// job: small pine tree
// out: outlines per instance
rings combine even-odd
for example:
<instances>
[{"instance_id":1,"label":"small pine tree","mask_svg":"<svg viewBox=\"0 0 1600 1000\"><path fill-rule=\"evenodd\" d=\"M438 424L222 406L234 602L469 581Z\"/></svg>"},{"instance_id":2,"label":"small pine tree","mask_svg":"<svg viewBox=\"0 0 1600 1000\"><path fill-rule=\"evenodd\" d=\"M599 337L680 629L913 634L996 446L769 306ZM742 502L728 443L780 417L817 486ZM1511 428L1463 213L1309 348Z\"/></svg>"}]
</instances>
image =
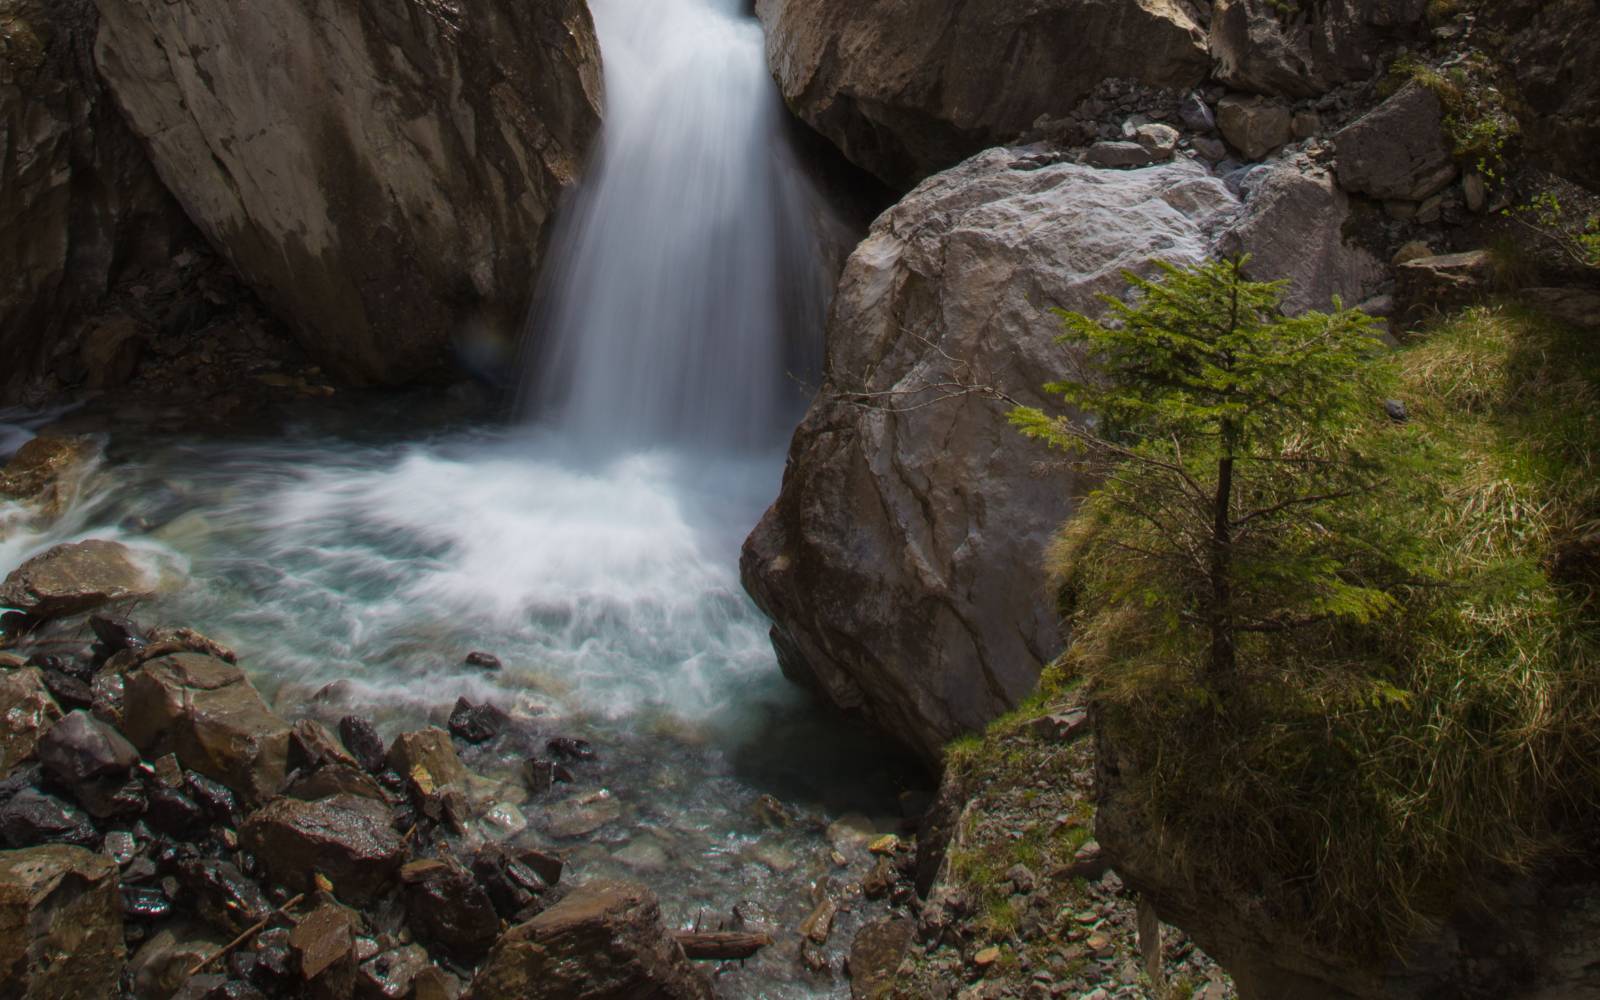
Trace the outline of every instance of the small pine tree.
<instances>
[{"instance_id":1,"label":"small pine tree","mask_svg":"<svg viewBox=\"0 0 1600 1000\"><path fill-rule=\"evenodd\" d=\"M1070 558L1082 564L1116 565L1111 598L1158 610L1168 633L1172 624L1200 627L1208 640L1203 665L1213 683L1226 686L1237 672L1240 635L1288 631L1332 618L1369 620L1391 604L1381 581L1352 574L1339 554L1353 546L1371 550L1382 542L1364 535L1360 519L1338 517L1339 504L1370 492L1382 478L1382 464L1361 451L1353 427L1382 408L1384 367L1374 361L1382 349L1369 316L1344 308L1289 317L1280 310L1283 282L1250 282L1241 257L1185 268L1162 263L1159 281L1126 274L1135 294L1129 303L1108 296L1106 321L1058 310L1078 367L1070 377L1046 387L1073 411L1054 416L1032 407L1016 407L1010 419L1027 435L1071 451L1101 479L1065 536Z\"/></svg>"}]
</instances>

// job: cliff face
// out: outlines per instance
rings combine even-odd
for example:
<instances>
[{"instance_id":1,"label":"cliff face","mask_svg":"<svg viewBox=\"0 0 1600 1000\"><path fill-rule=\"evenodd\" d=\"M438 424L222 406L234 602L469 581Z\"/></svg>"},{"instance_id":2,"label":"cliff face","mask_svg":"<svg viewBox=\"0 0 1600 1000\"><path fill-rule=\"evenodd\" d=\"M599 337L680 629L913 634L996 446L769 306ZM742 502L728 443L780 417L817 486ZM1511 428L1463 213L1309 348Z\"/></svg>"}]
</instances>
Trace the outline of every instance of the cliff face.
<instances>
[{"instance_id":1,"label":"cliff face","mask_svg":"<svg viewBox=\"0 0 1600 1000\"><path fill-rule=\"evenodd\" d=\"M484 0L452 5L388 1L249 4L105 0L96 53L101 70L164 180L207 236L263 298L294 324L307 350L342 375L356 381L399 383L444 369L453 343L510 339L520 330L541 252L544 228L563 189L575 181L600 117L599 53L587 9L580 0L534 5Z\"/></svg>"},{"instance_id":2,"label":"cliff face","mask_svg":"<svg viewBox=\"0 0 1600 1000\"><path fill-rule=\"evenodd\" d=\"M97 303L121 272L166 260L175 241L190 229L181 209L166 191L96 75L91 49L98 16L91 0L5 0L0 3L0 401L13 396L25 380L42 370L62 334Z\"/></svg>"}]
</instances>

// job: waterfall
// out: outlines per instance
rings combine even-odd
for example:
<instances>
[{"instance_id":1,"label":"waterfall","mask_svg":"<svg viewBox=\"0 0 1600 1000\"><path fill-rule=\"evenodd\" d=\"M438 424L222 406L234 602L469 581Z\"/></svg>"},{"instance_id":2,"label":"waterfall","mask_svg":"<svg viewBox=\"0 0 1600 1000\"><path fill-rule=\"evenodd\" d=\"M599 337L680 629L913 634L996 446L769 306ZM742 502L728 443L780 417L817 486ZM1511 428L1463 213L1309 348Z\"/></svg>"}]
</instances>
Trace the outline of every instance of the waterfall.
<instances>
[{"instance_id":1,"label":"waterfall","mask_svg":"<svg viewBox=\"0 0 1600 1000\"><path fill-rule=\"evenodd\" d=\"M744 10L744 0L593 0L592 8L605 62L606 108L603 134L590 172L555 229L530 324L522 410L566 436L611 447L661 443L718 448L771 446L791 428L804 402L799 381L816 370L826 282L820 262L815 221L823 210L784 140L784 112L765 66L761 28Z\"/></svg>"}]
</instances>

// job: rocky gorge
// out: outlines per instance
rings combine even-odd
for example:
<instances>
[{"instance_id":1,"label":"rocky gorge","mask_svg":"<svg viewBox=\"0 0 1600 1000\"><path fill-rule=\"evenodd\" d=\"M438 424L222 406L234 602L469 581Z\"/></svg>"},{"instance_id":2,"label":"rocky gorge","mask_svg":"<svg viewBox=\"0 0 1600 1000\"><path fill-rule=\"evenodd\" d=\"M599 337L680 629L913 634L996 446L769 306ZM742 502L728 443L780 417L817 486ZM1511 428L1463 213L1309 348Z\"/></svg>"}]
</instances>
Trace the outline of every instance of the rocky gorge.
<instances>
[{"instance_id":1,"label":"rocky gorge","mask_svg":"<svg viewBox=\"0 0 1600 1000\"><path fill-rule=\"evenodd\" d=\"M1497 297L1592 330L1600 285L1560 232L1594 212L1597 36L1584 2L1048 0L998 12L944 1L758 0L772 114L840 159L772 156L782 206L696 201L708 240L788 226L770 261L782 321L692 310L683 326L779 331L765 370L711 380L805 386L779 484L776 449L665 461L648 451L607 462L558 440L460 438L460 425L498 419L508 383L582 368L540 276L597 266L589 244L558 225L592 163L627 161L606 109L636 41L604 30L635 17L620 0L251 4L0 0L0 407L22 447L0 480L4 627L0 996L744 996L1095 996L1378 996L1583 994L1588 879L1541 868L1495 881L1496 914L1454 902L1385 969L1278 926L1245 887L1187 882L1127 794L1130 758L1081 693L1028 700L1072 639L1044 552L1093 483L1022 442L1007 418L1074 362L1051 310L1094 312L1134 274L1245 253L1252 278L1286 281L1291 312L1357 306L1406 344L1439 316ZM680 363L722 372L732 344L692 342L648 359L597 387L613 419ZM790 682L891 741L800 721L757 681L775 662ZM730 698L797 732L766 760L722 715ZM932 805L897 763L901 746L945 781ZM698 425L673 399L615 424ZM796 292L837 257L826 313ZM710 4L741 42L753 29L741 4ZM874 808L829 786L870 770ZM883 210L859 233L844 220L863 203ZM683 275L625 272L682 291ZM1001 718L976 749L946 749Z\"/></svg>"}]
</instances>

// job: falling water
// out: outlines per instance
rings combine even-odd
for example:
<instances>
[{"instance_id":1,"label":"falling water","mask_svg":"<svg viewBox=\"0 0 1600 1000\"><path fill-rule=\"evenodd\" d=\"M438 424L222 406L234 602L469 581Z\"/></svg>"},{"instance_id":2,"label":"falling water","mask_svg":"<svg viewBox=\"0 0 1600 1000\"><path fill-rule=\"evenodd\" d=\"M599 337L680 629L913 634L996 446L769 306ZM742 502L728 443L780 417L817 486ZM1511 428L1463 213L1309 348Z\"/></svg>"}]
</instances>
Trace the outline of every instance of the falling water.
<instances>
[{"instance_id":1,"label":"falling water","mask_svg":"<svg viewBox=\"0 0 1600 1000\"><path fill-rule=\"evenodd\" d=\"M525 387L525 409L567 434L612 445L661 442L717 446L770 445L792 422L802 401L796 378L815 366L825 284L816 247L817 201L784 142L782 108L765 66L760 25L743 13L744 0L595 0L592 6L606 67L606 120L596 162L554 236L530 331L531 374Z\"/></svg>"}]
</instances>

